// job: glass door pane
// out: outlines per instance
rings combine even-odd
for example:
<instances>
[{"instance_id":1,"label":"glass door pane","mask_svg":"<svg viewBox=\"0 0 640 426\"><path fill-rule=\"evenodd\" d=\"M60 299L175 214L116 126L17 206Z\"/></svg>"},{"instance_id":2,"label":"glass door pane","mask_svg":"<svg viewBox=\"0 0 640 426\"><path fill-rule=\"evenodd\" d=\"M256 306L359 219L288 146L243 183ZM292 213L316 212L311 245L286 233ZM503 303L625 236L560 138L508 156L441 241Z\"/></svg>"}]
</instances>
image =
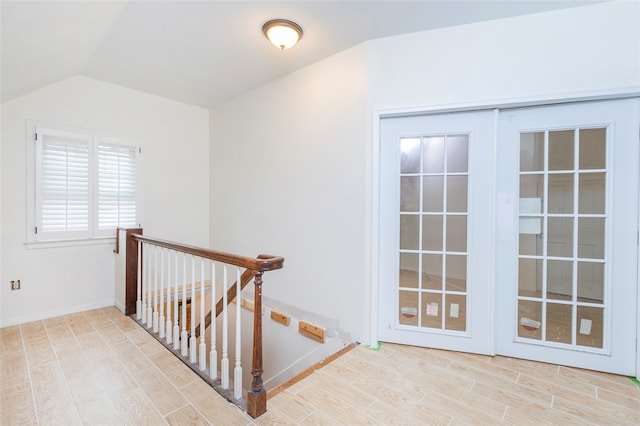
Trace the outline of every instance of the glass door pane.
<instances>
[{"instance_id":1,"label":"glass door pane","mask_svg":"<svg viewBox=\"0 0 640 426\"><path fill-rule=\"evenodd\" d=\"M582 346L603 349L603 313L606 309L604 272L607 262L605 255L605 230L607 225L606 194L608 172L606 168L607 129L598 127L524 132L520 134L520 159L519 178L520 182L518 272L518 338L570 346Z\"/></svg>"},{"instance_id":2,"label":"glass door pane","mask_svg":"<svg viewBox=\"0 0 640 426\"><path fill-rule=\"evenodd\" d=\"M398 310L399 314L398 320L400 325L437 330L463 332L467 331L467 230L469 173L468 169L469 135L445 135L400 138L400 218Z\"/></svg>"}]
</instances>

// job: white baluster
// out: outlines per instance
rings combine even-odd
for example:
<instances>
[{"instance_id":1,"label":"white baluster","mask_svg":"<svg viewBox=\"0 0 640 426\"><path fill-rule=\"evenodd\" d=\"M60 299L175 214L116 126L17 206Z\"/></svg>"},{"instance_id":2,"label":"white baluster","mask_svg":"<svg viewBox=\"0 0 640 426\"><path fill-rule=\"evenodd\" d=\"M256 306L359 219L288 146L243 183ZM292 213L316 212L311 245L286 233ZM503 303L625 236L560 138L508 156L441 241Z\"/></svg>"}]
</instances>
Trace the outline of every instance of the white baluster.
<instances>
[{"instance_id":1,"label":"white baluster","mask_svg":"<svg viewBox=\"0 0 640 426\"><path fill-rule=\"evenodd\" d=\"M136 299L137 297L136 304L136 319L140 320L142 316L141 309L142 309L141 292L141 287L142 275L141 277L142 269L142 257L141 248L142 244L140 240L137 243L138 256L137 269L137 282ZM118 232L122 232L119 229Z\"/></svg>"},{"instance_id":2,"label":"white baluster","mask_svg":"<svg viewBox=\"0 0 640 426\"><path fill-rule=\"evenodd\" d=\"M144 266L144 262L146 249L146 244L142 243L141 251L139 254L141 260L142 258L142 266L141 264L143 277L141 288L142 298L141 315L142 313L141 321L144 325L147 321L147 311L146 290L149 282L148 277L145 273L146 270Z\"/></svg>"},{"instance_id":3,"label":"white baluster","mask_svg":"<svg viewBox=\"0 0 640 426\"><path fill-rule=\"evenodd\" d=\"M192 260L191 264L192 268L191 280L192 278L191 305L191 317L189 347L189 355L191 364L197 362L197 350L195 332L195 310L196 302L195 298L196 294L195 284L196 286L195 273L195 256L192 256Z\"/></svg>"},{"instance_id":4,"label":"white baluster","mask_svg":"<svg viewBox=\"0 0 640 426\"><path fill-rule=\"evenodd\" d=\"M174 260L174 319L173 334L174 338L173 343L173 349L177 351L180 347L180 339L179 316L178 301L179 297L178 290L178 253L176 250Z\"/></svg>"},{"instance_id":5,"label":"white baluster","mask_svg":"<svg viewBox=\"0 0 640 426\"><path fill-rule=\"evenodd\" d=\"M167 293L166 316L165 332L166 334L166 343L171 345L172 341L172 328L171 305L171 298L172 294L171 287L171 264L170 259L171 255L171 251L167 249Z\"/></svg>"},{"instance_id":6,"label":"white baluster","mask_svg":"<svg viewBox=\"0 0 640 426\"><path fill-rule=\"evenodd\" d=\"M160 261L155 270L160 269L160 281L159 279L160 287L160 294L159 317L158 329L159 333L159 338L165 338L165 326L164 303L164 282L165 284L164 273L165 270L164 265L164 248L159 248L160 254Z\"/></svg>"},{"instance_id":7,"label":"white baluster","mask_svg":"<svg viewBox=\"0 0 640 426\"><path fill-rule=\"evenodd\" d=\"M212 318L210 328L211 326L211 336L210 367L210 379L217 379L217 361L216 338L216 305L215 301L216 293L216 277L215 264L212 260L211 275L211 314Z\"/></svg>"},{"instance_id":8,"label":"white baluster","mask_svg":"<svg viewBox=\"0 0 640 426\"><path fill-rule=\"evenodd\" d=\"M205 331L205 267L204 260L205 259L201 258L201 288L200 295L201 295L200 302L200 334L199 357L199 370L204 371L206 368L206 354Z\"/></svg>"},{"instance_id":9,"label":"white baluster","mask_svg":"<svg viewBox=\"0 0 640 426\"><path fill-rule=\"evenodd\" d=\"M187 331L186 326L187 288L186 267L186 256L183 252L182 256L183 260L183 275L182 292L183 296L182 303L182 317L181 322L182 322L181 345L181 356L188 356L188 335Z\"/></svg>"},{"instance_id":10,"label":"white baluster","mask_svg":"<svg viewBox=\"0 0 640 426\"><path fill-rule=\"evenodd\" d=\"M160 249L156 246L154 246L154 269L153 267L154 275L154 301L153 324L153 332L157 334L159 330L158 323L159 319L158 308L158 249Z\"/></svg>"},{"instance_id":11,"label":"white baluster","mask_svg":"<svg viewBox=\"0 0 640 426\"><path fill-rule=\"evenodd\" d=\"M240 268L236 266L236 347L234 375L234 397L239 400L242 396L242 378L241 355L241 279Z\"/></svg>"},{"instance_id":12,"label":"white baluster","mask_svg":"<svg viewBox=\"0 0 640 426\"><path fill-rule=\"evenodd\" d=\"M222 348L221 371L221 385L223 389L229 389L229 371L228 348L228 330L227 307L227 267L226 263L223 267L223 302L222 319L223 323L222 328Z\"/></svg>"},{"instance_id":13,"label":"white baluster","mask_svg":"<svg viewBox=\"0 0 640 426\"><path fill-rule=\"evenodd\" d=\"M145 256L147 260L147 294L147 328L151 328L153 325L153 318L152 293L153 289L152 280L152 252L151 245L147 243L147 256Z\"/></svg>"}]
</instances>

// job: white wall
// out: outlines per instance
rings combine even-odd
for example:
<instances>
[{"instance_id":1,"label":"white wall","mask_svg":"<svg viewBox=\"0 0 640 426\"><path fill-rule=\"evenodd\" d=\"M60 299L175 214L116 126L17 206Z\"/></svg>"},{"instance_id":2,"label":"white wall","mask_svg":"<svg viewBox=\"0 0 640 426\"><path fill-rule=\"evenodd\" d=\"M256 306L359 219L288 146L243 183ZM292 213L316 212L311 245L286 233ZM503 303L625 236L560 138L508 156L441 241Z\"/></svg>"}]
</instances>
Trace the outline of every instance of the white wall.
<instances>
[{"instance_id":1,"label":"white wall","mask_svg":"<svg viewBox=\"0 0 640 426\"><path fill-rule=\"evenodd\" d=\"M640 14L638 2L623 1L599 4L583 7L417 33L371 41L368 45L372 104L378 108L446 105L487 101L505 101L539 97L553 98L561 95L606 90L636 88L640 85Z\"/></svg>"},{"instance_id":2,"label":"white wall","mask_svg":"<svg viewBox=\"0 0 640 426\"><path fill-rule=\"evenodd\" d=\"M207 247L209 240L209 114L207 110L84 77L73 77L2 104L2 276L0 290L2 308L0 322L3 326L114 303L114 244L52 248L28 248L24 245L26 232L26 173L27 168L25 126L26 120L40 120L50 123L132 136L143 143L143 225L145 234ZM10 291L9 280L20 279L23 285L21 291Z\"/></svg>"},{"instance_id":3,"label":"white wall","mask_svg":"<svg viewBox=\"0 0 640 426\"><path fill-rule=\"evenodd\" d=\"M385 108L421 107L562 96L577 93L640 87L640 35L637 2L615 2L509 19L480 23L370 41L212 109L211 186L211 246L247 254L269 251L286 257L284 271L266 275L265 294L275 299L340 321L341 326L355 339L368 343L370 297L372 182L371 160L375 143L371 141L373 112Z\"/></svg>"},{"instance_id":4,"label":"white wall","mask_svg":"<svg viewBox=\"0 0 640 426\"><path fill-rule=\"evenodd\" d=\"M367 88L364 49L358 46L219 106L211 112L212 143L211 154L211 245L215 248L247 255L256 255L263 252L285 256L284 270L265 274L264 294L285 304L341 321L340 326L360 337L364 332L365 320L363 313L366 303L363 299L366 257L365 236L365 216L368 208L365 201L367 126Z\"/></svg>"}]
</instances>

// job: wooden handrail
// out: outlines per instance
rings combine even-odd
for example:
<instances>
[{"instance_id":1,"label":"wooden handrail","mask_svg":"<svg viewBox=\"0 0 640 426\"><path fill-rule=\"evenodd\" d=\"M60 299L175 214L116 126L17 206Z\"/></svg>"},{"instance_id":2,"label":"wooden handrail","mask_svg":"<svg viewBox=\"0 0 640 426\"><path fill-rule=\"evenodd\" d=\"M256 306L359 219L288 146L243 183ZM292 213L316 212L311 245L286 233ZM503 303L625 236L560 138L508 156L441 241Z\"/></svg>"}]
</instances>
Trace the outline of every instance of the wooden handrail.
<instances>
[{"instance_id":1,"label":"wooden handrail","mask_svg":"<svg viewBox=\"0 0 640 426\"><path fill-rule=\"evenodd\" d=\"M261 254L254 258L186 245L144 236L142 228L126 229L126 266L125 315L131 315L136 313L136 288L138 277L138 267L140 242L146 243L203 258L240 267L245 269L240 278L240 283L236 282L227 290L228 304L239 296L238 284L241 290L253 279L255 285L254 294L254 307L252 375L251 389L247 393L246 411L251 417L256 418L266 412L267 394L263 386L262 331L262 289L264 272L283 268L284 257ZM216 317L222 312L224 304L222 299L216 303ZM211 324L212 313L210 311L205 319L207 326Z\"/></svg>"},{"instance_id":2,"label":"wooden handrail","mask_svg":"<svg viewBox=\"0 0 640 426\"><path fill-rule=\"evenodd\" d=\"M262 254L255 258L206 249L188 245L181 244L150 237L140 234L133 234L132 238L137 241L146 242L158 246L216 261L237 266L255 271L264 272L283 268L284 258L279 256L266 255Z\"/></svg>"}]
</instances>

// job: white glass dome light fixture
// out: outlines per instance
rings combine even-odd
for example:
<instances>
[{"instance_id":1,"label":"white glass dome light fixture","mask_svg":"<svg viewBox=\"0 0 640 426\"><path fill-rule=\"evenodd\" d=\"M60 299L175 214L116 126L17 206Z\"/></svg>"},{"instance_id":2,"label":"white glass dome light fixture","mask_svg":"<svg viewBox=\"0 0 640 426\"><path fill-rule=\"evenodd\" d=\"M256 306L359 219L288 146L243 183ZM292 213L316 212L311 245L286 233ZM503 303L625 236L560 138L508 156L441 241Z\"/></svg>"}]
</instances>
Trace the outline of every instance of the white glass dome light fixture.
<instances>
[{"instance_id":1,"label":"white glass dome light fixture","mask_svg":"<svg viewBox=\"0 0 640 426\"><path fill-rule=\"evenodd\" d=\"M303 34L303 30L299 25L292 21L284 19L274 19L265 23L262 28L263 33L272 44L282 50L288 49L297 43L301 38Z\"/></svg>"}]
</instances>

